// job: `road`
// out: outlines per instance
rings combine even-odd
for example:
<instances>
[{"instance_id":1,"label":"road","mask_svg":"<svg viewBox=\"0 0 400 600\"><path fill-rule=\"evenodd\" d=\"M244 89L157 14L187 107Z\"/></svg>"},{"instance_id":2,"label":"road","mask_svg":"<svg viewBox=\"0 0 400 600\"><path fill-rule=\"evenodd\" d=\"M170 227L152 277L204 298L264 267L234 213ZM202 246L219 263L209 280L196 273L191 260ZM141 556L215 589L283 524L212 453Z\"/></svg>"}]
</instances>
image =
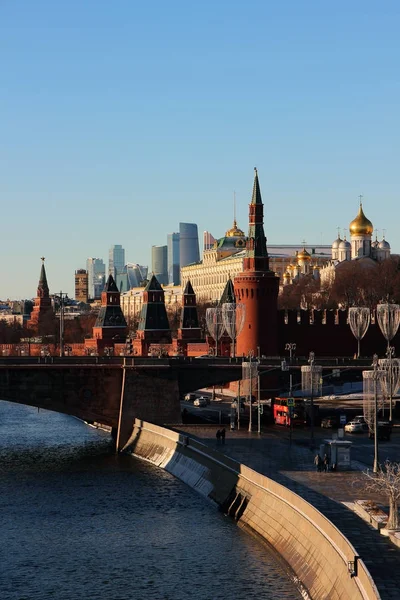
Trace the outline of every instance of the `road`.
<instances>
[{"instance_id":1,"label":"road","mask_svg":"<svg viewBox=\"0 0 400 600\"><path fill-rule=\"evenodd\" d=\"M227 401L211 401L207 407L194 407L192 402L185 401L181 403L182 410L186 409L191 414L200 416L207 421L219 424L221 420L225 424L229 423L229 418L231 411L231 400ZM368 433L345 433L344 440L352 442L351 459L360 463L360 467L372 468L374 460L374 441L368 438ZM379 462L383 463L387 459L393 462L400 462L400 427L395 424L390 441L379 441ZM289 431L286 427L275 425L263 425L261 434L264 439L289 440ZM292 435L293 442L302 445L307 445L310 438L310 427L294 428ZM331 439L335 429L328 429L315 427L314 434L316 447L326 439ZM362 415L362 406L360 401L351 400L350 406L343 401L338 404L345 407L357 410ZM242 415L241 431L246 432L248 428L248 416ZM253 431L257 430L257 419L253 416ZM201 395L211 398L211 394L202 392ZM329 408L332 409L332 401L329 401Z\"/></svg>"}]
</instances>

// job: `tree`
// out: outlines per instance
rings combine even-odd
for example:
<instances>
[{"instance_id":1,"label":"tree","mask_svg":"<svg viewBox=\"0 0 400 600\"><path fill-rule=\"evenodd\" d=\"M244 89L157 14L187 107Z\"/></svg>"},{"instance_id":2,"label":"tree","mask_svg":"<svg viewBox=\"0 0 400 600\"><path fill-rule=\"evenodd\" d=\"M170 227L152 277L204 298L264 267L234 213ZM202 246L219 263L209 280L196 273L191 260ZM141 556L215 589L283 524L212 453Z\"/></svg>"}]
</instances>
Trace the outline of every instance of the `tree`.
<instances>
[{"instance_id":1,"label":"tree","mask_svg":"<svg viewBox=\"0 0 400 600\"><path fill-rule=\"evenodd\" d=\"M24 331L22 325L16 322L9 323L4 319L0 319L0 343L5 344L16 343L20 341L20 338L24 336Z\"/></svg>"},{"instance_id":2,"label":"tree","mask_svg":"<svg viewBox=\"0 0 400 600\"><path fill-rule=\"evenodd\" d=\"M366 478L363 488L365 491L383 494L389 499L389 516L386 529L397 529L399 524L398 511L398 507L400 496L400 463L385 460L384 466L380 465L380 470L376 474L368 470L363 474Z\"/></svg>"},{"instance_id":3,"label":"tree","mask_svg":"<svg viewBox=\"0 0 400 600\"><path fill-rule=\"evenodd\" d=\"M320 284L310 275L305 275L294 281L292 284L284 286L278 300L278 305L279 309L286 309L290 310L295 309L301 309L305 310L313 308L320 308L321 301L321 297L319 293Z\"/></svg>"}]
</instances>

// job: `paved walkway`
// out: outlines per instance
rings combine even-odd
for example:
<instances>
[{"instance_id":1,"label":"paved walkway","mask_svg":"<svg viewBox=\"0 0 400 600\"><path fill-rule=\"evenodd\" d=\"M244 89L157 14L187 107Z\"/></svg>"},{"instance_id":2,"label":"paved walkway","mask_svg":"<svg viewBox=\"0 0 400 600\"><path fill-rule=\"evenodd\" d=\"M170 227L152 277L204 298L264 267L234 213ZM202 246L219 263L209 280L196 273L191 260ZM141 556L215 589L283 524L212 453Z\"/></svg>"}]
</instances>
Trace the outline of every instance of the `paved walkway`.
<instances>
[{"instance_id":1,"label":"paved walkway","mask_svg":"<svg viewBox=\"0 0 400 600\"><path fill-rule=\"evenodd\" d=\"M250 434L244 431L227 432L225 445L218 445L218 450L238 461L275 480L298 494L318 509L338 527L354 546L369 570L379 590L382 600L400 600L400 549L395 546L385 537L345 506L342 502L351 502L357 499L367 498L366 494L361 492L359 483L364 478L359 468L354 471L330 473L316 473L313 462L315 453L310 451L307 443L299 437L289 445L289 441L281 436ZM183 430L199 438L207 444L217 447L215 435L217 427L181 426ZM368 495L368 498L384 504L388 503L385 498Z\"/></svg>"}]
</instances>

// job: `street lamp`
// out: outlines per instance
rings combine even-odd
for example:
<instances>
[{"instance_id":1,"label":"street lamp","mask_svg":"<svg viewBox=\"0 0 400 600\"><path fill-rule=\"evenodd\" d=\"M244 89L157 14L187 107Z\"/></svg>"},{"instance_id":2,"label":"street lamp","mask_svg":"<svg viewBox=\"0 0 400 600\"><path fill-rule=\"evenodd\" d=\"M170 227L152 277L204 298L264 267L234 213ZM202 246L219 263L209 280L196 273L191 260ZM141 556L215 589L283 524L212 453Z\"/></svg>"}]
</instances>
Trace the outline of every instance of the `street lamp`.
<instances>
[{"instance_id":1,"label":"street lamp","mask_svg":"<svg viewBox=\"0 0 400 600\"><path fill-rule=\"evenodd\" d=\"M378 439L378 412L380 407L382 407L383 397L382 383L385 374L383 370L378 368L379 364L378 354L374 354L372 366L373 370L363 371L363 396L364 416L370 431L370 437L374 436L374 455L373 472L378 474L379 468Z\"/></svg>"},{"instance_id":2,"label":"street lamp","mask_svg":"<svg viewBox=\"0 0 400 600\"><path fill-rule=\"evenodd\" d=\"M311 428L310 443L310 449L314 449L314 395L320 394L320 390L322 369L321 365L315 365L315 353L310 351L308 360L309 366L301 366L303 396L304 394L310 395L310 424Z\"/></svg>"},{"instance_id":3,"label":"street lamp","mask_svg":"<svg viewBox=\"0 0 400 600\"><path fill-rule=\"evenodd\" d=\"M292 362L293 352L295 352L296 348L296 343L286 343L285 346L285 351L289 351L289 358L291 364Z\"/></svg>"},{"instance_id":4,"label":"street lamp","mask_svg":"<svg viewBox=\"0 0 400 600\"><path fill-rule=\"evenodd\" d=\"M206 313L206 322L207 328L211 337L215 340L215 356L218 356L218 344L225 330L225 326L222 319L222 310L221 306L217 306L213 308L207 308Z\"/></svg>"},{"instance_id":5,"label":"street lamp","mask_svg":"<svg viewBox=\"0 0 400 600\"><path fill-rule=\"evenodd\" d=\"M385 375L382 379L382 382L385 394L389 400L389 419L392 423L393 415L393 397L396 393L400 382L400 359L394 358L395 354L395 347L389 346L386 352L386 359L379 359L379 367L385 371Z\"/></svg>"},{"instance_id":6,"label":"street lamp","mask_svg":"<svg viewBox=\"0 0 400 600\"><path fill-rule=\"evenodd\" d=\"M314 367L315 353L310 351L309 356L309 360L311 376L311 390L310 399L311 425L310 446L312 450L314 447L314 410L313 395L314 391L313 380Z\"/></svg>"},{"instance_id":7,"label":"street lamp","mask_svg":"<svg viewBox=\"0 0 400 600\"><path fill-rule=\"evenodd\" d=\"M59 295L60 307L60 357L64 357L64 301L67 297L68 299L68 294L64 292L60 291Z\"/></svg>"}]
</instances>

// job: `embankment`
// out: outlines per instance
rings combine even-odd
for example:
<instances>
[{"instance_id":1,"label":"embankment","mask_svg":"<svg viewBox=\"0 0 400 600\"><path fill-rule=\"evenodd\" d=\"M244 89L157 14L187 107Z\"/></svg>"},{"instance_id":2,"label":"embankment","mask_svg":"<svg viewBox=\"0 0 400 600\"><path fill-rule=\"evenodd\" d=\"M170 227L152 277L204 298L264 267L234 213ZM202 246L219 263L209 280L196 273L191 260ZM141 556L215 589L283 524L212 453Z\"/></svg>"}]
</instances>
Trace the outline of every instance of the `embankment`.
<instances>
[{"instance_id":1,"label":"embankment","mask_svg":"<svg viewBox=\"0 0 400 600\"><path fill-rule=\"evenodd\" d=\"M255 532L267 541L285 560L313 600L368 600L378 600L380 596L363 561L357 557L355 549L346 538L332 523L310 504L285 487L222 454L198 441L174 431L136 419L131 438L126 446L136 455L168 471L213 501L242 526Z\"/></svg>"}]
</instances>

